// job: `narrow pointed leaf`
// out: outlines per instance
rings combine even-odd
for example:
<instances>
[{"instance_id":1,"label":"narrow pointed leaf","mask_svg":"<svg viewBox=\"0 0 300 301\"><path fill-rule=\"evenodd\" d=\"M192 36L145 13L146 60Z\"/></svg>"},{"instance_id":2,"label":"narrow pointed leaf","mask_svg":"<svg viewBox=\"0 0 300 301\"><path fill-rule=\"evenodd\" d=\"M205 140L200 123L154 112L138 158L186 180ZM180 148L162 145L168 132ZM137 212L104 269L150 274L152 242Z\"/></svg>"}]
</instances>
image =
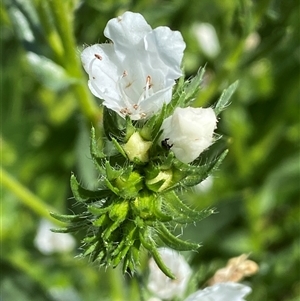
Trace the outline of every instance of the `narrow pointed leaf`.
<instances>
[{"instance_id":1,"label":"narrow pointed leaf","mask_svg":"<svg viewBox=\"0 0 300 301\"><path fill-rule=\"evenodd\" d=\"M163 242L171 248L174 249L181 251L197 250L200 246L199 244L187 242L188 241L184 241L176 237L171 233L169 231L163 224L158 224L160 225L157 225L159 236Z\"/></svg>"},{"instance_id":2,"label":"narrow pointed leaf","mask_svg":"<svg viewBox=\"0 0 300 301\"><path fill-rule=\"evenodd\" d=\"M236 81L226 89L223 92L216 105L215 106L214 110L216 115L218 115L225 109L229 106L230 102L229 102L232 95L235 91L238 85L238 81Z\"/></svg>"}]
</instances>

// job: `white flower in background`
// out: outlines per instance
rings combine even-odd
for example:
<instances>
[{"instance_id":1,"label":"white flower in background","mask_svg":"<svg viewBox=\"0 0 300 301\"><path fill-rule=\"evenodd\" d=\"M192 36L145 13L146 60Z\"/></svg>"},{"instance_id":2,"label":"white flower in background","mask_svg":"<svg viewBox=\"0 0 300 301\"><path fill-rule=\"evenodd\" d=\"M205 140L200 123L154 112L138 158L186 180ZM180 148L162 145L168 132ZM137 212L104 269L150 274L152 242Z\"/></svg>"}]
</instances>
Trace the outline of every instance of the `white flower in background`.
<instances>
[{"instance_id":1,"label":"white flower in background","mask_svg":"<svg viewBox=\"0 0 300 301\"><path fill-rule=\"evenodd\" d=\"M196 292L191 295L183 301L245 301L244 297L251 292L251 288L245 285L240 284L231 282L224 283L219 283Z\"/></svg>"},{"instance_id":2,"label":"white flower in background","mask_svg":"<svg viewBox=\"0 0 300 301\"><path fill-rule=\"evenodd\" d=\"M168 139L167 141L178 160L182 161L184 163L189 163L196 159L201 153L213 143L213 135L217 122L217 118L212 108L196 108L189 107L185 108L176 108L173 115L165 119L162 125L163 132L162 135L162 140Z\"/></svg>"},{"instance_id":3,"label":"white flower in background","mask_svg":"<svg viewBox=\"0 0 300 301\"><path fill-rule=\"evenodd\" d=\"M215 57L219 54L220 50L220 46L217 34L214 27L211 24L207 23L199 23L193 25L192 29L196 37L199 46L205 55L206 55L211 58Z\"/></svg>"},{"instance_id":4,"label":"white flower in background","mask_svg":"<svg viewBox=\"0 0 300 301\"><path fill-rule=\"evenodd\" d=\"M249 35L246 39L244 47L245 51L251 51L255 50L260 43L261 42L261 38L259 34L257 32L253 32L249 34Z\"/></svg>"},{"instance_id":5,"label":"white flower in background","mask_svg":"<svg viewBox=\"0 0 300 301\"><path fill-rule=\"evenodd\" d=\"M205 194L206 193L210 191L213 185L213 178L212 176L208 176L208 177L203 180L203 181L196 185L194 187L197 193Z\"/></svg>"},{"instance_id":6,"label":"white flower in background","mask_svg":"<svg viewBox=\"0 0 300 301\"><path fill-rule=\"evenodd\" d=\"M60 233L54 233L49 230L55 228L55 225L48 221L43 218L40 222L38 230L35 238L34 243L37 249L43 254L48 255L57 252L68 252L74 249L76 243L74 238L70 234Z\"/></svg>"},{"instance_id":7,"label":"white flower in background","mask_svg":"<svg viewBox=\"0 0 300 301\"><path fill-rule=\"evenodd\" d=\"M176 296L180 297L186 289L189 279L191 275L191 271L190 267L185 260L184 257L175 251L168 248L159 248L158 251L164 262L169 268L176 277L175 281L166 276L160 269L155 262L153 258L151 258L149 263L150 273L148 283L148 289L156 296L162 299L170 299Z\"/></svg>"},{"instance_id":8,"label":"white flower in background","mask_svg":"<svg viewBox=\"0 0 300 301\"><path fill-rule=\"evenodd\" d=\"M179 78L182 74L180 67L185 45L181 34L177 31L172 31L167 27L160 27L153 29L148 25L143 16L137 13L125 12L122 16L109 20L103 34L112 41L112 43L98 44L85 48L81 55L82 62L85 70L89 76L89 87L92 93L97 97L104 100L103 105L113 110L123 117L129 115L132 120L136 120L149 117L153 114L160 110L164 103L169 103L172 97L172 88L175 83L175 79Z\"/></svg>"}]
</instances>

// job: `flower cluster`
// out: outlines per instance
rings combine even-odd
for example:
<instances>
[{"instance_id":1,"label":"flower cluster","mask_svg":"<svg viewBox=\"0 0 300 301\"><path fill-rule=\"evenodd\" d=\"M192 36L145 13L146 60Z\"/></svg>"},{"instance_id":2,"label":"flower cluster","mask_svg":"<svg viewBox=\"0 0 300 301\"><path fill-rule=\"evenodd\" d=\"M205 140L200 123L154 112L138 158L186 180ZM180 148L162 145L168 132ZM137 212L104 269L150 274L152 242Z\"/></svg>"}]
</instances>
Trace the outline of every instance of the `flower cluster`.
<instances>
[{"instance_id":1,"label":"flower cluster","mask_svg":"<svg viewBox=\"0 0 300 301\"><path fill-rule=\"evenodd\" d=\"M158 246L166 246L178 250L198 250L199 244L184 241L173 235L170 230L173 226L197 222L213 213L213 209L196 211L187 206L179 197L178 191L197 185L206 178L217 168L226 155L226 151L211 159L201 157L203 153L215 140L214 133L217 122L217 116L227 105L230 97L236 87L236 84L225 90L214 108L194 108L190 106L198 91L204 70L200 71L195 78L189 81L179 80L174 91L175 80L182 75L180 67L185 46L181 34L166 27L151 28L140 14L128 12L109 21L104 32L111 42L85 48L81 56L84 67L89 76L89 86L93 94L103 100L103 126L107 141L105 149L99 149L94 128L91 133L91 156L99 175L98 187L93 191L86 189L79 184L73 174L71 178L71 186L75 200L82 205L82 213L75 215L62 215L51 213L54 217L68 224L66 228L55 230L58 232L87 231L82 246L83 254L101 265L114 267L123 261L123 271L133 273L139 263L139 254L142 247L149 251L160 269L170 278L175 278L174 273L168 268L157 249Z\"/></svg>"}]
</instances>

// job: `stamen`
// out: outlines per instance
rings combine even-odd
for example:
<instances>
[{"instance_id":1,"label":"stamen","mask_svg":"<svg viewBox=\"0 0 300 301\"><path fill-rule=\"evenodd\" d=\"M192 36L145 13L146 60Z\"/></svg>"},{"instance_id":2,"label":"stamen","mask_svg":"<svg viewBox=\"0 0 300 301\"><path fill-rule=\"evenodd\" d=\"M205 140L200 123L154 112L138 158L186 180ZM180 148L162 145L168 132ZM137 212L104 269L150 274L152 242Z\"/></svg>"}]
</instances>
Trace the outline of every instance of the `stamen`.
<instances>
[{"instance_id":1,"label":"stamen","mask_svg":"<svg viewBox=\"0 0 300 301\"><path fill-rule=\"evenodd\" d=\"M102 60L102 56L101 56L98 54L94 54L94 55L97 59Z\"/></svg>"},{"instance_id":2,"label":"stamen","mask_svg":"<svg viewBox=\"0 0 300 301\"><path fill-rule=\"evenodd\" d=\"M133 107L136 111L139 107L137 104L134 104Z\"/></svg>"},{"instance_id":3,"label":"stamen","mask_svg":"<svg viewBox=\"0 0 300 301\"><path fill-rule=\"evenodd\" d=\"M127 107L120 110L120 112L121 114L126 115L131 115L132 114Z\"/></svg>"},{"instance_id":4,"label":"stamen","mask_svg":"<svg viewBox=\"0 0 300 301\"><path fill-rule=\"evenodd\" d=\"M148 98L149 96L149 90L151 87L151 76L148 75L146 79L145 94L146 97L144 98Z\"/></svg>"}]
</instances>

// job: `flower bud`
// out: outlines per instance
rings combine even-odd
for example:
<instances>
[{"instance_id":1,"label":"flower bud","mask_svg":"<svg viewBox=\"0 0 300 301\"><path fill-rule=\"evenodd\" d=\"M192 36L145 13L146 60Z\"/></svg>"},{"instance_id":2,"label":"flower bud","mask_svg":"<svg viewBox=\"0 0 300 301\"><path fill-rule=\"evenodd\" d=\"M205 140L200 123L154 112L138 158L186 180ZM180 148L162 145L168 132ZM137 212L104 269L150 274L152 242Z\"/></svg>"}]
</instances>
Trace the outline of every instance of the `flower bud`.
<instances>
[{"instance_id":1,"label":"flower bud","mask_svg":"<svg viewBox=\"0 0 300 301\"><path fill-rule=\"evenodd\" d=\"M143 140L139 133L135 132L129 139L125 145L124 144L123 148L129 159L131 161L137 160L144 163L149 161L148 155L148 151L150 148L152 144L152 142Z\"/></svg>"},{"instance_id":2,"label":"flower bud","mask_svg":"<svg viewBox=\"0 0 300 301\"><path fill-rule=\"evenodd\" d=\"M171 150L173 151L177 159L185 163L189 163L196 159L201 153L213 143L213 137L214 129L216 128L217 118L212 108L191 108L193 107L181 108L177 107L171 116L165 119L162 125L163 132L161 138L163 140L167 140Z\"/></svg>"},{"instance_id":3,"label":"flower bud","mask_svg":"<svg viewBox=\"0 0 300 301\"><path fill-rule=\"evenodd\" d=\"M172 179L172 175L173 175L171 170L166 170L164 171L160 171L157 176L151 179L147 179L146 181L146 185L148 188L149 189L153 191L160 192L169 187L170 184Z\"/></svg>"}]
</instances>

